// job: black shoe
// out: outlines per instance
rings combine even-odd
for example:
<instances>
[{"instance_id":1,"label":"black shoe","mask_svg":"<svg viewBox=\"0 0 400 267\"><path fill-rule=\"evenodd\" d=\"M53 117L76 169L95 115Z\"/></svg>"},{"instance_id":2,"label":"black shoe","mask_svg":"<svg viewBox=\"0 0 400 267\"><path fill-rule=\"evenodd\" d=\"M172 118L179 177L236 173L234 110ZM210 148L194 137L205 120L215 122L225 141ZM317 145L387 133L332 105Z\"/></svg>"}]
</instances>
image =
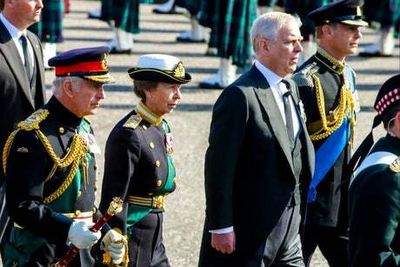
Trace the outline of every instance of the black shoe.
<instances>
[{"instance_id":1,"label":"black shoe","mask_svg":"<svg viewBox=\"0 0 400 267\"><path fill-rule=\"evenodd\" d=\"M153 13L158 14L183 14L183 12L178 11L174 8L170 9L172 10L166 11L162 11L155 8L153 9Z\"/></svg>"},{"instance_id":2,"label":"black shoe","mask_svg":"<svg viewBox=\"0 0 400 267\"><path fill-rule=\"evenodd\" d=\"M185 37L180 37L179 35L176 39L177 42L186 43L206 43L206 40L205 39L201 39L197 40L191 38Z\"/></svg>"},{"instance_id":3,"label":"black shoe","mask_svg":"<svg viewBox=\"0 0 400 267\"><path fill-rule=\"evenodd\" d=\"M388 54L382 54L381 52L377 51L375 52L360 52L359 55L361 57L391 57L394 55Z\"/></svg>"},{"instance_id":4,"label":"black shoe","mask_svg":"<svg viewBox=\"0 0 400 267\"><path fill-rule=\"evenodd\" d=\"M132 50L133 49L125 49L117 50L116 47L112 47L110 50L109 54L131 54Z\"/></svg>"}]
</instances>

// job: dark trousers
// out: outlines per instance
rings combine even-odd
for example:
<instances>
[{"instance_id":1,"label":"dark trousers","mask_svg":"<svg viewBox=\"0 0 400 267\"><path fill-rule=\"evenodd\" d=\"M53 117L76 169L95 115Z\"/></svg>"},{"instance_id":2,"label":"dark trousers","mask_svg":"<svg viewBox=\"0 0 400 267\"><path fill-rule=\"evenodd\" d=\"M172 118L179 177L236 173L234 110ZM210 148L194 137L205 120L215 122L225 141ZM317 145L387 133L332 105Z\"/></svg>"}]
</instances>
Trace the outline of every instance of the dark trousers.
<instances>
[{"instance_id":1,"label":"dark trousers","mask_svg":"<svg viewBox=\"0 0 400 267\"><path fill-rule=\"evenodd\" d=\"M277 224L273 229L266 241L263 258L263 262L261 267L282 267L287 266L300 267L304 267L299 230L301 218L300 213L300 205L292 206L294 205L288 205L282 214Z\"/></svg>"},{"instance_id":2,"label":"dark trousers","mask_svg":"<svg viewBox=\"0 0 400 267\"><path fill-rule=\"evenodd\" d=\"M321 252L328 262L330 267L344 267L348 266L348 256L347 252L348 240L346 236L341 235L341 234L336 227L331 227L316 225L307 224L302 235L302 244L304 260L307 267L309 267L311 262L312 256L318 246Z\"/></svg>"},{"instance_id":3,"label":"dark trousers","mask_svg":"<svg viewBox=\"0 0 400 267\"><path fill-rule=\"evenodd\" d=\"M135 224L131 230L131 236L129 240L129 267L170 267L163 242L162 233L163 213L151 213Z\"/></svg>"}]
</instances>

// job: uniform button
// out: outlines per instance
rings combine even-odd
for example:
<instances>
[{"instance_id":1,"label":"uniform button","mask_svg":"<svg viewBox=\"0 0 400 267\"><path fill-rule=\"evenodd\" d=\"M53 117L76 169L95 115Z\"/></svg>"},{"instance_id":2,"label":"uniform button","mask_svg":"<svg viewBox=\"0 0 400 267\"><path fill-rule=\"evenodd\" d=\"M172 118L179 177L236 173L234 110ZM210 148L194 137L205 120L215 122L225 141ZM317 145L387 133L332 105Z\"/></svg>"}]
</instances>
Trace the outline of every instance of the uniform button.
<instances>
[{"instance_id":1,"label":"uniform button","mask_svg":"<svg viewBox=\"0 0 400 267\"><path fill-rule=\"evenodd\" d=\"M76 210L75 212L75 216L78 217L80 216L81 212L80 210Z\"/></svg>"},{"instance_id":2,"label":"uniform button","mask_svg":"<svg viewBox=\"0 0 400 267\"><path fill-rule=\"evenodd\" d=\"M59 133L62 134L66 133L65 132L65 129L62 127L59 128Z\"/></svg>"},{"instance_id":3,"label":"uniform button","mask_svg":"<svg viewBox=\"0 0 400 267\"><path fill-rule=\"evenodd\" d=\"M154 147L155 147L153 142L150 142L149 144L150 148L154 149Z\"/></svg>"},{"instance_id":4,"label":"uniform button","mask_svg":"<svg viewBox=\"0 0 400 267\"><path fill-rule=\"evenodd\" d=\"M156 168L157 167L160 167L160 161L158 159L155 163Z\"/></svg>"},{"instance_id":5,"label":"uniform button","mask_svg":"<svg viewBox=\"0 0 400 267\"><path fill-rule=\"evenodd\" d=\"M77 196L78 199L81 195L83 193L80 191L78 191Z\"/></svg>"},{"instance_id":6,"label":"uniform button","mask_svg":"<svg viewBox=\"0 0 400 267\"><path fill-rule=\"evenodd\" d=\"M162 180L158 179L156 185L157 183L157 187L160 187L162 184Z\"/></svg>"},{"instance_id":7,"label":"uniform button","mask_svg":"<svg viewBox=\"0 0 400 267\"><path fill-rule=\"evenodd\" d=\"M146 125L142 125L142 128L145 130L147 130L147 126Z\"/></svg>"}]
</instances>

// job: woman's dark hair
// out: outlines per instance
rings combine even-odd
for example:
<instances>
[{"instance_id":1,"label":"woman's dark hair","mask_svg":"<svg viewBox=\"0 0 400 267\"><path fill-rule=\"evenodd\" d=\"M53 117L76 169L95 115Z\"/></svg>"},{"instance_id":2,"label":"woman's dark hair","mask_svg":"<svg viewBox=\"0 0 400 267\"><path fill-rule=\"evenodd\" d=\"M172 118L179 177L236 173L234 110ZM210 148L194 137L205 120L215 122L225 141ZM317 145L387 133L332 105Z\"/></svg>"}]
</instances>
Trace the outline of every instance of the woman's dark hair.
<instances>
[{"instance_id":1,"label":"woman's dark hair","mask_svg":"<svg viewBox=\"0 0 400 267\"><path fill-rule=\"evenodd\" d=\"M134 92L142 101L143 103L146 99L146 97L144 91L149 91L153 90L157 87L158 83L159 82L151 81L146 81L138 80L134 80L134 89L133 87Z\"/></svg>"}]
</instances>

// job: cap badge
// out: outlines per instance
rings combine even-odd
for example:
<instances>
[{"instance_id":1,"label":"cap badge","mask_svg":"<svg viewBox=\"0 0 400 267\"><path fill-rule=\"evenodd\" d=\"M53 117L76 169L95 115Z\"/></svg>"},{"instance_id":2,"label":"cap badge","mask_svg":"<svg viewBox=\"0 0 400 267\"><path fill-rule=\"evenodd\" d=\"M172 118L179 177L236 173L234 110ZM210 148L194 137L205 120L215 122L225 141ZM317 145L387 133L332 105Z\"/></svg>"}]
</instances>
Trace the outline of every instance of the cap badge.
<instances>
[{"instance_id":1,"label":"cap badge","mask_svg":"<svg viewBox=\"0 0 400 267\"><path fill-rule=\"evenodd\" d=\"M184 78L185 74L185 72L182 62L179 62L176 67L173 71L173 74L175 77Z\"/></svg>"},{"instance_id":2,"label":"cap badge","mask_svg":"<svg viewBox=\"0 0 400 267\"><path fill-rule=\"evenodd\" d=\"M362 16L362 12L360 6L357 6L356 12L356 16L360 16L361 17Z\"/></svg>"},{"instance_id":3,"label":"cap badge","mask_svg":"<svg viewBox=\"0 0 400 267\"><path fill-rule=\"evenodd\" d=\"M101 61L101 65L102 69L107 70L108 68L108 63L107 56L105 53Z\"/></svg>"}]
</instances>

